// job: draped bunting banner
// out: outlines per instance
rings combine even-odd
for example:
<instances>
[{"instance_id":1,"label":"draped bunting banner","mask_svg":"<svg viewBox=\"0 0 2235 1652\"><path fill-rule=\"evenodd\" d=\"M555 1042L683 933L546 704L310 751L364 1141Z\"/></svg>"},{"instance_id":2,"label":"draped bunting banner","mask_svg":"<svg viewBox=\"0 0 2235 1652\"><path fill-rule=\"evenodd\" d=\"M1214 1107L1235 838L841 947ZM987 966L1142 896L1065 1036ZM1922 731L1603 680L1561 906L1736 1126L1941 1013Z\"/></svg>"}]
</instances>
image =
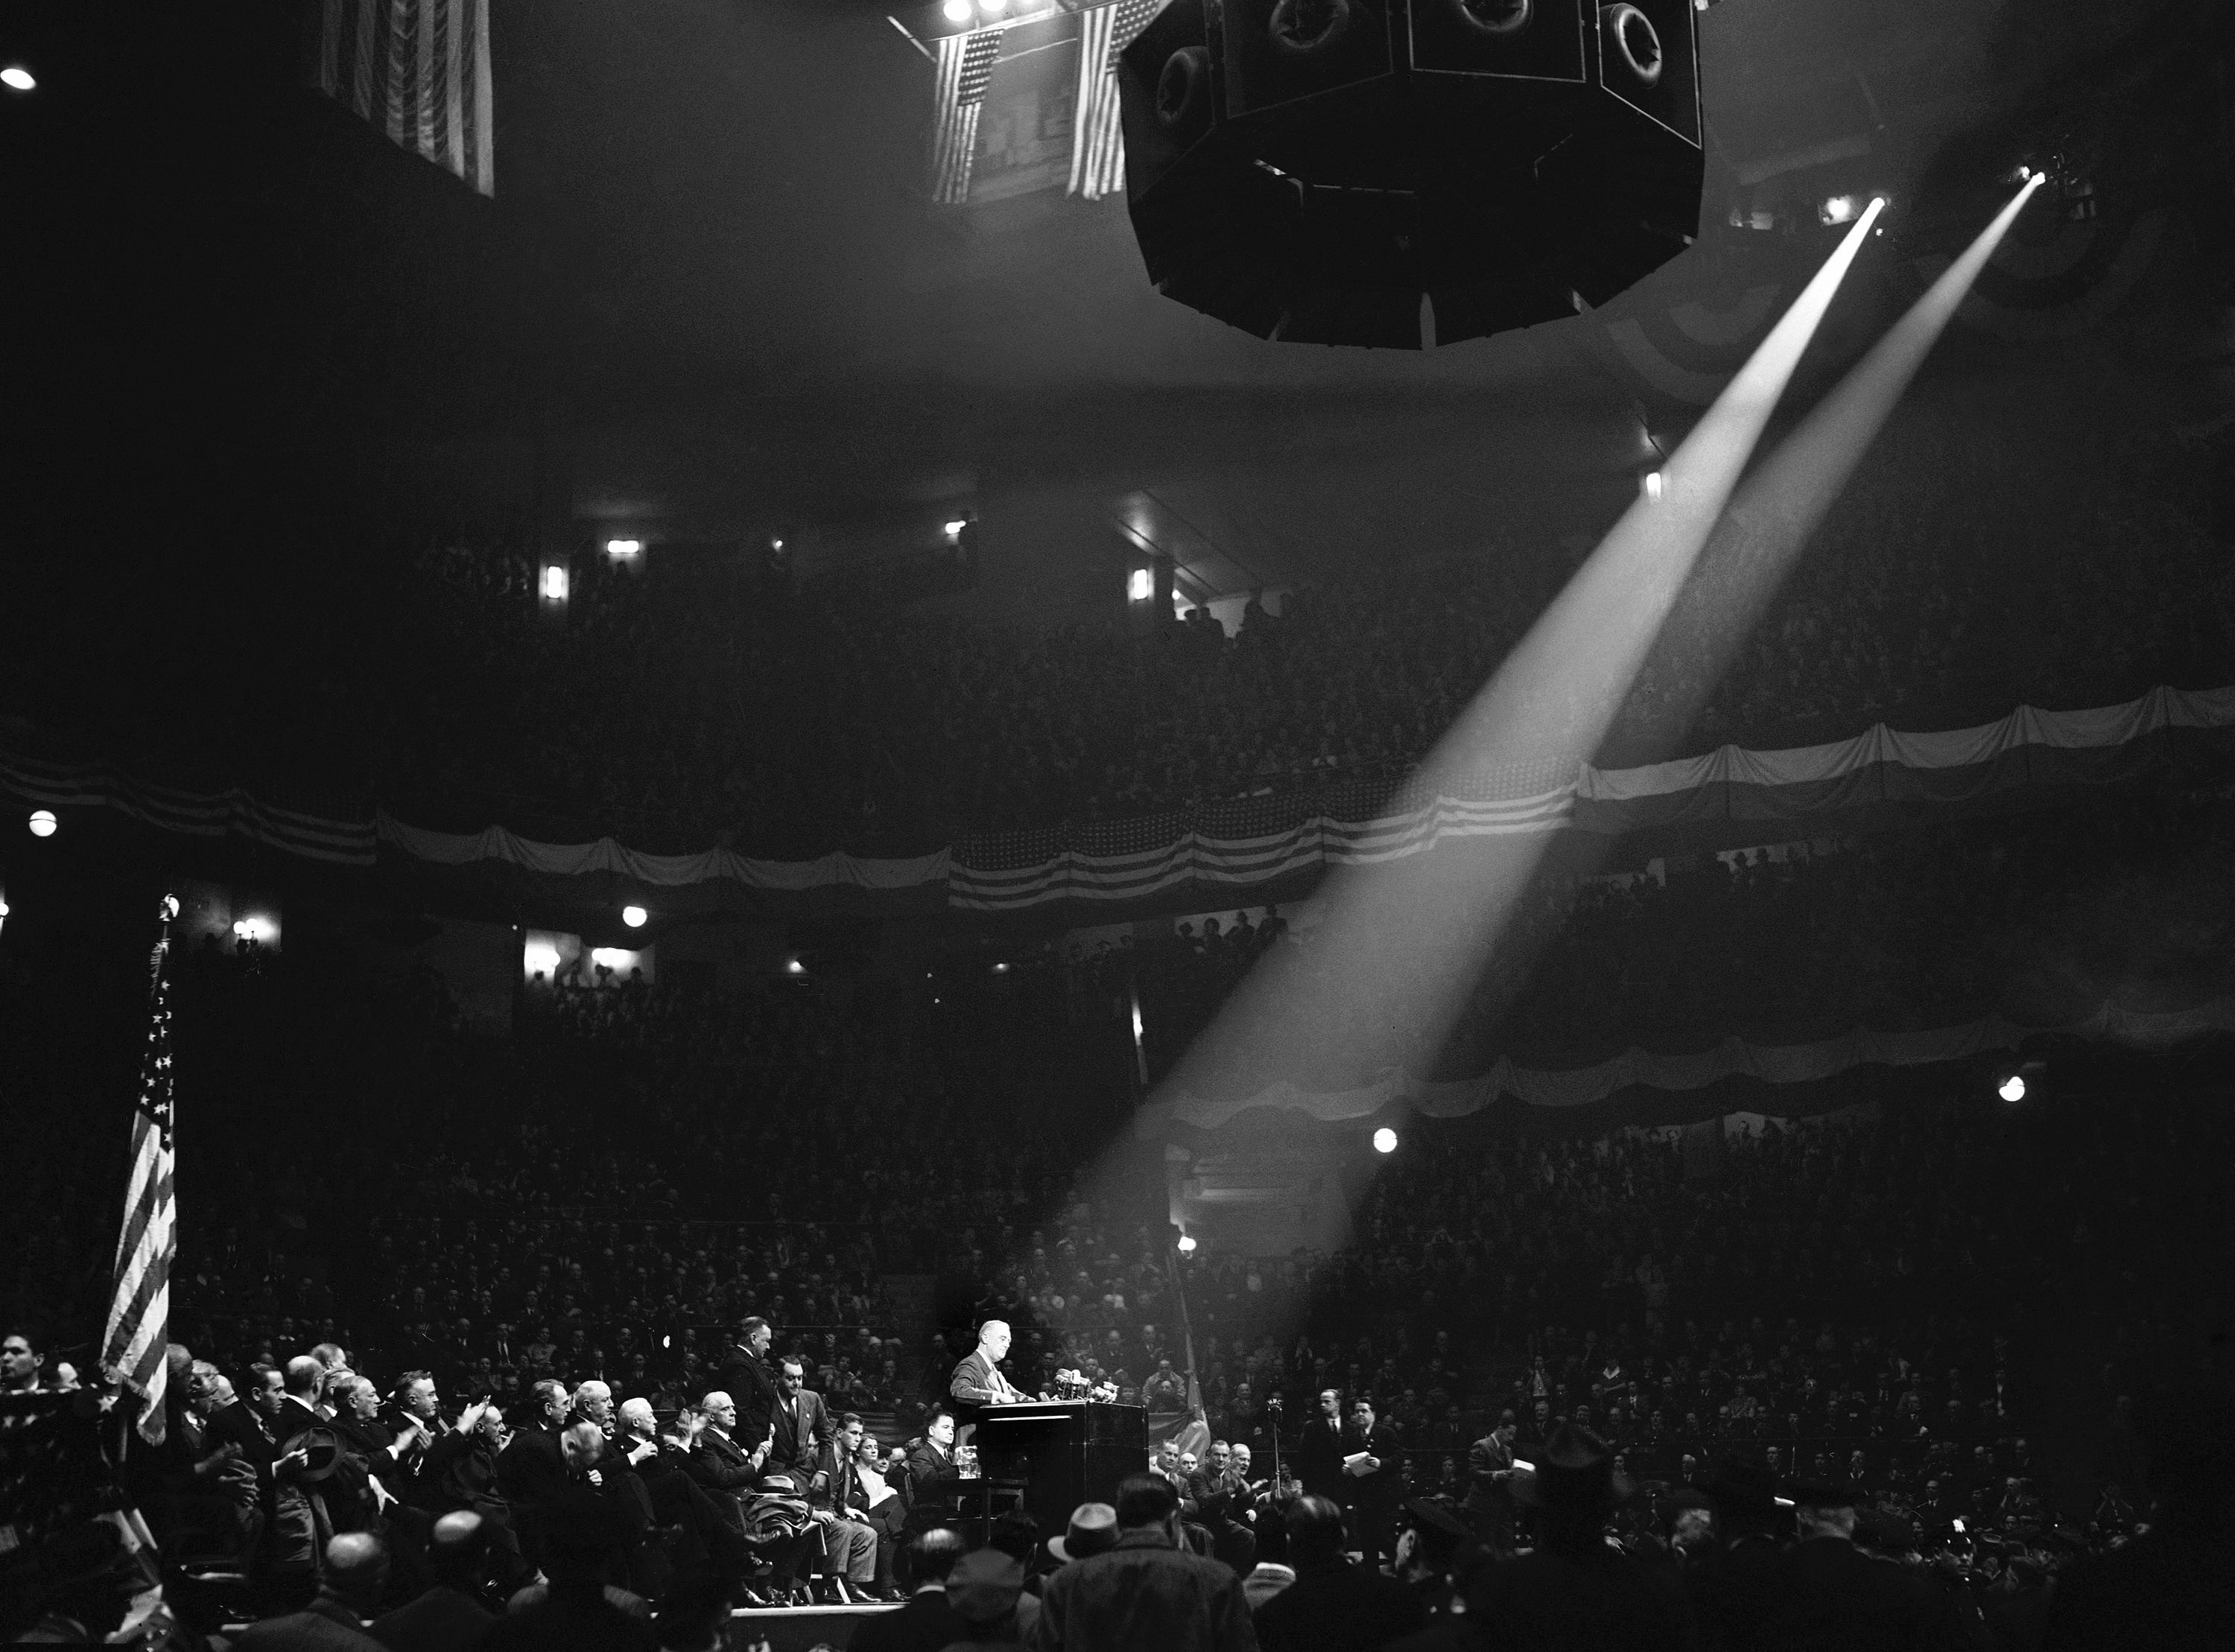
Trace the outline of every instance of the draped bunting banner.
<instances>
[{"instance_id":1,"label":"draped bunting banner","mask_svg":"<svg viewBox=\"0 0 2235 1652\"><path fill-rule=\"evenodd\" d=\"M1574 829L1611 837L1655 828L1758 821L1772 828L1886 805L1958 805L2027 787L2107 782L2166 759L2145 740L2174 730L2235 731L2235 687L2191 692L2162 688L2119 706L2062 713L2022 707L1994 723L1942 733L1907 734L1879 725L1843 741L1776 751L1720 750L1675 761L1612 771L1586 766L1568 780L1539 768L1505 768L1465 778L1459 795L1400 793L1375 817L1358 821L1321 813L1275 824L1298 806L1293 796L1076 828L966 839L951 848L910 859L867 859L837 852L809 861L759 860L718 849L685 855L651 855L606 839L567 846L532 842L500 826L462 835L417 828L385 814L351 820L268 804L238 788L206 794L146 783L109 763L63 764L0 754L0 789L36 806L109 808L161 829L210 837L236 834L313 859L366 865L381 844L428 863L456 866L494 860L559 877L607 872L652 888L725 881L778 893L838 889L927 894L962 911L1019 911L1067 899L1108 908L1188 889L1215 899L1327 865L1394 861L1458 839Z\"/></svg>"},{"instance_id":2,"label":"draped bunting banner","mask_svg":"<svg viewBox=\"0 0 2235 1652\"><path fill-rule=\"evenodd\" d=\"M2055 1028L2027 1027L1996 1016L1954 1028L1900 1033L1858 1030L1822 1041L1785 1046L1751 1044L1734 1037L1709 1050L1675 1055L1634 1049L1588 1067L1564 1070L1519 1068L1504 1057L1479 1078L1427 1082L1395 1069L1367 1084L1340 1092L1313 1092L1285 1080L1244 1096L1215 1100L1185 1093L1146 1105L1137 1113L1137 1133L1159 1139L1176 1124L1215 1130L1254 1108L1301 1113L1321 1122L1354 1121L1400 1107L1437 1118L1474 1113L1506 1095L1534 1107L1563 1108L1595 1104L1633 1087L1683 1093L1739 1076L1780 1086L1818 1081L1860 1067L1935 1064L2015 1048L2029 1038L2053 1034L2147 1049L2164 1049L2209 1034L2235 1030L2235 1001L2218 999L2184 1011L2140 1013L2107 1003L2078 1022Z\"/></svg>"},{"instance_id":3,"label":"draped bunting banner","mask_svg":"<svg viewBox=\"0 0 2235 1652\"><path fill-rule=\"evenodd\" d=\"M238 788L206 793L142 782L117 766L104 762L64 764L21 758L0 751L0 787L29 803L61 808L96 807L109 809L163 831L204 837L241 836L307 859L352 865L371 865L376 858L376 836L372 819L344 820L265 803Z\"/></svg>"}]
</instances>

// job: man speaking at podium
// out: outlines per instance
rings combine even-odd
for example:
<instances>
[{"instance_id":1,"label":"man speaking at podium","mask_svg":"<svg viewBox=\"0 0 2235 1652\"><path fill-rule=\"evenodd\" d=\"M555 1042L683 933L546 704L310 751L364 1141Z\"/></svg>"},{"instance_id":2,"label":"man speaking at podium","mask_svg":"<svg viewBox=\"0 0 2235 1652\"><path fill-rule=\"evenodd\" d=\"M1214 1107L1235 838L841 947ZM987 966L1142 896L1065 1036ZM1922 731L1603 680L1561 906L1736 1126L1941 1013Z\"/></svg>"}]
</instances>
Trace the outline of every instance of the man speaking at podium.
<instances>
[{"instance_id":1,"label":"man speaking at podium","mask_svg":"<svg viewBox=\"0 0 2235 1652\"><path fill-rule=\"evenodd\" d=\"M999 1369L999 1361L1006 1356L1012 1342L1012 1330L1006 1322L990 1319L981 1328L976 1349L957 1364L950 1380L950 1396L969 1406L979 1407L1026 1402L1030 1397L1014 1388Z\"/></svg>"},{"instance_id":2,"label":"man speaking at podium","mask_svg":"<svg viewBox=\"0 0 2235 1652\"><path fill-rule=\"evenodd\" d=\"M1013 1337L1009 1324L999 1320L987 1320L981 1328L977 1348L956 1365L950 1380L949 1393L959 1412L958 1446L969 1442L981 1409L987 1407L1026 1402L1031 1397L1016 1389L999 1369L999 1362L1008 1351Z\"/></svg>"}]
</instances>

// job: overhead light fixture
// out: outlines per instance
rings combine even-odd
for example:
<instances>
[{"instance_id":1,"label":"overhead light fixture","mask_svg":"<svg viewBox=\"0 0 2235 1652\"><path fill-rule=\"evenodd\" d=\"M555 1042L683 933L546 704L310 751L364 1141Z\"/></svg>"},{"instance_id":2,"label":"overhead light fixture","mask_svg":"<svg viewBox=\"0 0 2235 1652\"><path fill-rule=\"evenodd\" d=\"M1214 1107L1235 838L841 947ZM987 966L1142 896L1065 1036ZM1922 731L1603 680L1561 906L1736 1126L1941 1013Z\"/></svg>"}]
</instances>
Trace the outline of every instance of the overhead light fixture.
<instances>
[{"instance_id":1,"label":"overhead light fixture","mask_svg":"<svg viewBox=\"0 0 2235 1652\"><path fill-rule=\"evenodd\" d=\"M0 70L0 83L16 92L28 92L35 88L37 82L29 71L17 65L10 65Z\"/></svg>"},{"instance_id":2,"label":"overhead light fixture","mask_svg":"<svg viewBox=\"0 0 2235 1652\"><path fill-rule=\"evenodd\" d=\"M1643 479L1643 493L1648 500L1659 501L1663 496L1666 485L1665 476L1662 472L1657 470L1648 473Z\"/></svg>"},{"instance_id":3,"label":"overhead light fixture","mask_svg":"<svg viewBox=\"0 0 2235 1652\"><path fill-rule=\"evenodd\" d=\"M1384 1126L1375 1131L1373 1137L1373 1145L1376 1152L1386 1155L1394 1151L1398 1145L1397 1133L1392 1128Z\"/></svg>"},{"instance_id":4,"label":"overhead light fixture","mask_svg":"<svg viewBox=\"0 0 2235 1652\"><path fill-rule=\"evenodd\" d=\"M626 926L632 928L642 928L648 920L648 912L643 906L635 904L627 904L622 910L622 920Z\"/></svg>"},{"instance_id":5,"label":"overhead light fixture","mask_svg":"<svg viewBox=\"0 0 2235 1652\"><path fill-rule=\"evenodd\" d=\"M239 938L261 943L269 939L273 932L272 927L268 919L258 917L249 917L236 921L233 926L233 933Z\"/></svg>"},{"instance_id":6,"label":"overhead light fixture","mask_svg":"<svg viewBox=\"0 0 2235 1652\"><path fill-rule=\"evenodd\" d=\"M1001 16L1007 10L1007 0L978 0L979 11L985 16L990 18Z\"/></svg>"},{"instance_id":7,"label":"overhead light fixture","mask_svg":"<svg viewBox=\"0 0 2235 1652\"><path fill-rule=\"evenodd\" d=\"M967 23L974 13L969 0L947 0L942 8L942 15L949 23L960 25Z\"/></svg>"},{"instance_id":8,"label":"overhead light fixture","mask_svg":"<svg viewBox=\"0 0 2235 1652\"><path fill-rule=\"evenodd\" d=\"M944 528L946 534L950 539L957 539L968 525L967 519L956 519L945 522Z\"/></svg>"},{"instance_id":9,"label":"overhead light fixture","mask_svg":"<svg viewBox=\"0 0 2235 1652\"><path fill-rule=\"evenodd\" d=\"M1831 197L1823 201L1819 210L1819 221L1827 225L1843 225L1853 221L1858 208L1855 198L1849 193Z\"/></svg>"},{"instance_id":10,"label":"overhead light fixture","mask_svg":"<svg viewBox=\"0 0 2235 1652\"><path fill-rule=\"evenodd\" d=\"M1147 601L1154 595L1154 579L1152 571L1145 567L1134 570L1128 578L1128 597L1133 601Z\"/></svg>"},{"instance_id":11,"label":"overhead light fixture","mask_svg":"<svg viewBox=\"0 0 2235 1652\"><path fill-rule=\"evenodd\" d=\"M1190 1255L1197 1249L1197 1241L1190 1235L1183 1234L1176 1243L1176 1248L1182 1255Z\"/></svg>"},{"instance_id":12,"label":"overhead light fixture","mask_svg":"<svg viewBox=\"0 0 2235 1652\"><path fill-rule=\"evenodd\" d=\"M805 974L803 963L795 956L786 960L785 968L786 973L795 976Z\"/></svg>"},{"instance_id":13,"label":"overhead light fixture","mask_svg":"<svg viewBox=\"0 0 2235 1652\"><path fill-rule=\"evenodd\" d=\"M617 558L625 558L637 556L643 549L642 542L636 539L613 539L606 541L605 548L609 555Z\"/></svg>"},{"instance_id":14,"label":"overhead light fixture","mask_svg":"<svg viewBox=\"0 0 2235 1652\"><path fill-rule=\"evenodd\" d=\"M566 601L568 592L568 576L567 569L560 564L547 565L542 571L541 587L543 597L547 601L556 603Z\"/></svg>"},{"instance_id":15,"label":"overhead light fixture","mask_svg":"<svg viewBox=\"0 0 2235 1652\"><path fill-rule=\"evenodd\" d=\"M51 810L42 808L32 812L29 818L29 829L34 836L44 839L55 835L58 826L57 818Z\"/></svg>"}]
</instances>

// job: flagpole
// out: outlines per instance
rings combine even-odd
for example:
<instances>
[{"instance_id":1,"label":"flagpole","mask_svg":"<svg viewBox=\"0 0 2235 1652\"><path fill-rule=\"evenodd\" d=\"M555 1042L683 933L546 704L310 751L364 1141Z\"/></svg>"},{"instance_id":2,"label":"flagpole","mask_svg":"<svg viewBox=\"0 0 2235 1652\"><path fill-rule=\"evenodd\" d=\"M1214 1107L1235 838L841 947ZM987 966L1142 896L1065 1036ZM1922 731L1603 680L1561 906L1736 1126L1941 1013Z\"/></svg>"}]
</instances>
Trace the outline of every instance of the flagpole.
<instances>
[{"instance_id":1,"label":"flagpole","mask_svg":"<svg viewBox=\"0 0 2235 1652\"><path fill-rule=\"evenodd\" d=\"M148 1444L161 1445L165 1437L170 1277L176 1243L174 1124L174 1085L167 965L171 922L181 910L176 897L166 894L160 905L158 937L151 956L150 1021L133 1123L130 1175L115 1257L114 1285L103 1342L102 1364L118 1383L145 1399L137 1432Z\"/></svg>"}]
</instances>

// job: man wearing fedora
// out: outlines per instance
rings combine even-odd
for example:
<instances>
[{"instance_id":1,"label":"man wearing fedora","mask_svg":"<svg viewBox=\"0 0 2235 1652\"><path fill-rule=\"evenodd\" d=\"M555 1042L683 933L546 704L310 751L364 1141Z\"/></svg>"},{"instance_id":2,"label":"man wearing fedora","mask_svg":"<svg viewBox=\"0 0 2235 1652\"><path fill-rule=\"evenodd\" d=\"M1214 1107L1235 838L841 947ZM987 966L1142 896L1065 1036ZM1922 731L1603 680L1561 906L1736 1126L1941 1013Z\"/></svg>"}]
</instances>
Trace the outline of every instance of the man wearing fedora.
<instances>
[{"instance_id":1,"label":"man wearing fedora","mask_svg":"<svg viewBox=\"0 0 2235 1652\"><path fill-rule=\"evenodd\" d=\"M1854 1544L1859 1493L1849 1482L1797 1481L1790 1489L1800 1540L1786 1555L1786 1590L1767 1618L1764 1638L1769 1644L1853 1648L1861 1652L1915 1649L1917 1652L1956 1652L1970 1642L1952 1599L1924 1577L1864 1554Z\"/></svg>"},{"instance_id":2,"label":"man wearing fedora","mask_svg":"<svg viewBox=\"0 0 2235 1652\"><path fill-rule=\"evenodd\" d=\"M1693 1486L1712 1502L1720 1529L1720 1540L1688 1551L1682 1577L1706 1645L1747 1649L1756 1643L1767 1620L1789 1586L1787 1558L1780 1540L1786 1518L1777 1503L1777 1481L1763 1466L1743 1459L1717 1459L1700 1472Z\"/></svg>"},{"instance_id":3,"label":"man wearing fedora","mask_svg":"<svg viewBox=\"0 0 2235 1652\"><path fill-rule=\"evenodd\" d=\"M1583 1429L1556 1423L1534 1467L1513 1481L1514 1496L1535 1518L1537 1544L1530 1552L1477 1571L1465 1598L1469 1618L1479 1613L1498 1623L1506 1643L1536 1649L1620 1647L1629 1652L1690 1649L1694 1643L1693 1620L1674 1569L1636 1560L1608 1544L1603 1534L1607 1520L1634 1495L1634 1487L1614 1466L1612 1452L1601 1439Z\"/></svg>"}]
</instances>

